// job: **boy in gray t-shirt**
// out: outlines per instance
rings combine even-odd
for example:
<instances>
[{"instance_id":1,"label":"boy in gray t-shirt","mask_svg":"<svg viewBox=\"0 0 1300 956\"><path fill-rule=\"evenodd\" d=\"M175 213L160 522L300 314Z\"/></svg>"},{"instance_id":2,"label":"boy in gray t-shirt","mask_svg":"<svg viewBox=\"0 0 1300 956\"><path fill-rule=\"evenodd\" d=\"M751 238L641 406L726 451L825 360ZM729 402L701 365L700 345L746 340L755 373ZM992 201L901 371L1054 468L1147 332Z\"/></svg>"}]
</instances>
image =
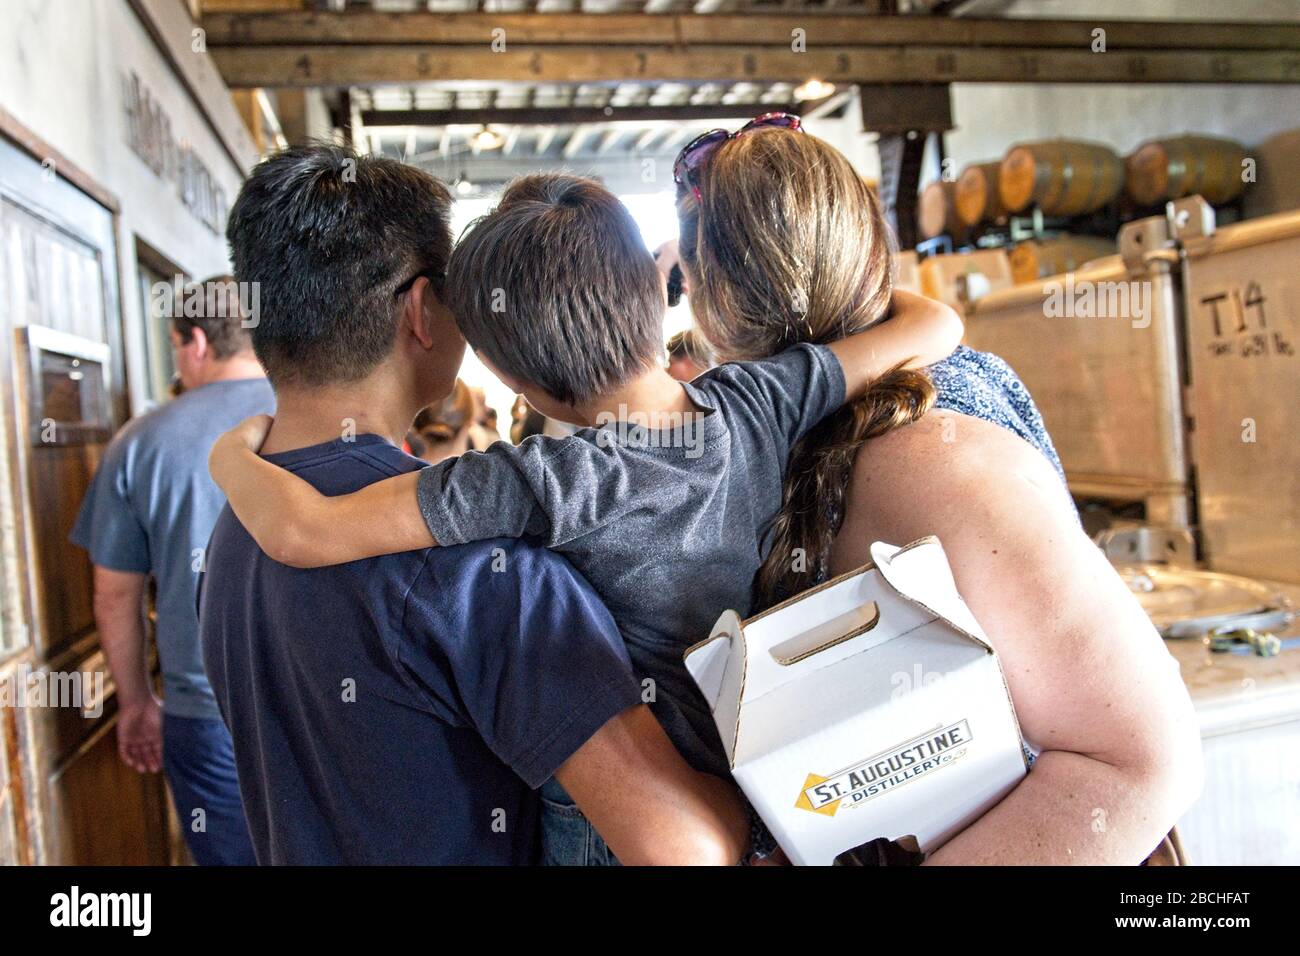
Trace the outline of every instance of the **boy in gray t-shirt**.
<instances>
[{"instance_id":1,"label":"boy in gray t-shirt","mask_svg":"<svg viewBox=\"0 0 1300 956\"><path fill-rule=\"evenodd\" d=\"M563 440L536 436L516 446L502 443L331 499L255 455L270 420L254 420L230 433L215 449L211 468L240 520L269 556L298 567L330 565L386 553L500 537L529 537L561 552L588 578L613 614L660 722L684 756L696 767L723 775L729 771L712 719L683 665L683 649L707 636L719 613L729 608L748 614L752 581L764 555L762 532L780 507L784 469L792 446L813 426L896 364L923 366L949 355L961 337L961 321L950 308L920 297L896 293L892 320L827 346L800 345L766 360L722 365L687 384L677 382L658 364L665 302L662 280L628 212L614 196L594 182L569 176L537 175L514 182L497 208L463 236L449 264L447 291L460 328L485 364L547 416L586 426Z\"/></svg>"}]
</instances>

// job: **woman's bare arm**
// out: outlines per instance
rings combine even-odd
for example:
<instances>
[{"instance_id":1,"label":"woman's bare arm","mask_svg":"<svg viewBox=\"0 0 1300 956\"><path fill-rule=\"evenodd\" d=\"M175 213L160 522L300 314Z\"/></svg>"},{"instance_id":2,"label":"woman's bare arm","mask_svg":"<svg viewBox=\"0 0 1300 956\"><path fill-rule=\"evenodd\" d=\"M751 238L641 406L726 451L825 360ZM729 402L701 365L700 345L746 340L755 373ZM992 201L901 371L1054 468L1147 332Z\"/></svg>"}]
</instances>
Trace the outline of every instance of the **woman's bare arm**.
<instances>
[{"instance_id":1,"label":"woman's bare arm","mask_svg":"<svg viewBox=\"0 0 1300 956\"><path fill-rule=\"evenodd\" d=\"M250 419L218 438L210 454L209 467L212 477L225 494L236 516L266 555L286 565L301 568L320 567L437 545L420 512L416 490L419 472L411 472L376 482L354 493L327 498L298 476L261 458L254 449L261 444L269 418Z\"/></svg>"},{"instance_id":2,"label":"woman's bare arm","mask_svg":"<svg viewBox=\"0 0 1300 956\"><path fill-rule=\"evenodd\" d=\"M866 562L869 542L881 540L900 545L930 534L938 535L951 563L958 587L999 654L1024 735L1041 753L1030 775L996 807L926 860L935 864L1135 864L1143 860L1198 795L1201 784L1200 742L1196 719L1175 662L1128 589L1079 526L1055 471L1036 449L996 425L953 413L936 412L916 423L869 442L858 455L844 526L836 543L832 569L836 574Z\"/></svg>"}]
</instances>

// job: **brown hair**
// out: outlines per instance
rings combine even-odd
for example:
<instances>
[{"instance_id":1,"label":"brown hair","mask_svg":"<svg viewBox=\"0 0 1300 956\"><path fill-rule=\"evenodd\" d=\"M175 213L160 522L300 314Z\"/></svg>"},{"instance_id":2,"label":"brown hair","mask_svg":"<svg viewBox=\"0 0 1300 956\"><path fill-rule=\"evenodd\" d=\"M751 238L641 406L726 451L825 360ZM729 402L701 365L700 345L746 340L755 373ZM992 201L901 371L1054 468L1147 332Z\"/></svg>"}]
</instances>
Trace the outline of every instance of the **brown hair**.
<instances>
[{"instance_id":1,"label":"brown hair","mask_svg":"<svg viewBox=\"0 0 1300 956\"><path fill-rule=\"evenodd\" d=\"M232 275L222 274L187 286L183 291L184 308L176 310L172 322L182 342L186 344L192 341L194 328L202 329L215 358L225 360L253 348L246 316L240 300L239 286Z\"/></svg>"},{"instance_id":2,"label":"brown hair","mask_svg":"<svg viewBox=\"0 0 1300 956\"><path fill-rule=\"evenodd\" d=\"M686 358L700 368L708 368L713 364L707 344L699 333L691 328L679 332L670 337L666 345L666 351L670 362Z\"/></svg>"},{"instance_id":3,"label":"brown hair","mask_svg":"<svg viewBox=\"0 0 1300 956\"><path fill-rule=\"evenodd\" d=\"M662 278L629 212L613 194L595 181L564 174L533 174L512 181L495 210L475 222L454 249L448 267L448 302L467 341L502 371L539 388L557 401L575 405L609 392L657 362L665 304Z\"/></svg>"},{"instance_id":4,"label":"brown hair","mask_svg":"<svg viewBox=\"0 0 1300 956\"><path fill-rule=\"evenodd\" d=\"M828 343L860 331L888 316L892 294L891 240L876 198L842 153L812 135L781 129L748 132L723 144L696 175L700 193L679 189L680 254L688 275L690 304L698 326L721 361L766 358L800 342ZM767 556L754 581L755 611L815 584L826 573L831 546L843 520L845 493L858 449L869 439L922 417L934 403L934 388L923 372L895 367L863 395L828 417L794 445L787 465L781 509L766 532Z\"/></svg>"}]
</instances>

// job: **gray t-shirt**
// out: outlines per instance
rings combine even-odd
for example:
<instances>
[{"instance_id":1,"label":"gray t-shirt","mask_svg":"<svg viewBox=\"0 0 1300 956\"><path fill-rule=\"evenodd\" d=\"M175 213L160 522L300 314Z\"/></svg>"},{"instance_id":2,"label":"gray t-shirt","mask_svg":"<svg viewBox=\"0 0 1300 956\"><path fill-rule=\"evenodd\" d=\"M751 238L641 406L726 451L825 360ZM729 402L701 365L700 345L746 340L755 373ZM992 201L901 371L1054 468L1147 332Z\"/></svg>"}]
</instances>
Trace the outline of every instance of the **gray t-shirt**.
<instances>
[{"instance_id":1,"label":"gray t-shirt","mask_svg":"<svg viewBox=\"0 0 1300 956\"><path fill-rule=\"evenodd\" d=\"M111 441L84 500L70 540L88 551L94 564L114 570L154 575L156 581L157 640L163 677L166 712L177 717L221 718L202 663L196 607L196 590L208 541L226 499L208 474L207 457L218 436L249 416L275 411L274 393L264 378L217 381L187 392L164 405L128 422Z\"/></svg>"},{"instance_id":2,"label":"gray t-shirt","mask_svg":"<svg viewBox=\"0 0 1300 956\"><path fill-rule=\"evenodd\" d=\"M845 400L844 374L830 349L802 344L768 360L723 365L704 374L685 387L694 403L705 411L670 428L620 429L616 424L581 429L565 440L534 436L515 446L502 442L425 469L419 477L419 503L427 524L439 544L452 545L497 537L527 537L564 554L595 587L616 620L638 675L654 681L653 709L671 739L694 767L719 774L728 770L713 719L684 667L683 649L707 637L720 612L729 609L748 615L753 579L763 559L762 534L780 506L783 478L792 444Z\"/></svg>"}]
</instances>

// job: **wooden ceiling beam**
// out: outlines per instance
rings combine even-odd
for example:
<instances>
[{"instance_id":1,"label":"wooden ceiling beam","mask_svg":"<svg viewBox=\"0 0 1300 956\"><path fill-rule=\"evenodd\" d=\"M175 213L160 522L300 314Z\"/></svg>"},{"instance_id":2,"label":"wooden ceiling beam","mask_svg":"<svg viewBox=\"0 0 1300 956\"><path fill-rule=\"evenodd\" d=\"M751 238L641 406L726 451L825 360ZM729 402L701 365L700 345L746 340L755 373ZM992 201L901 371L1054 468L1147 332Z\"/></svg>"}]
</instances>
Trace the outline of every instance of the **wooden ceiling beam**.
<instances>
[{"instance_id":1,"label":"wooden ceiling beam","mask_svg":"<svg viewBox=\"0 0 1300 956\"><path fill-rule=\"evenodd\" d=\"M223 14L254 14L277 13L287 11L305 11L312 8L312 4L307 0L194 0L204 15Z\"/></svg>"},{"instance_id":2,"label":"wooden ceiling beam","mask_svg":"<svg viewBox=\"0 0 1300 956\"><path fill-rule=\"evenodd\" d=\"M498 54L487 47L409 45L255 46L209 48L230 88L299 86L326 87L457 81L571 83L625 81L801 82L811 76L835 83L944 83L948 82L1285 84L1300 82L1300 51L1163 50L1093 53L1088 50L1021 50L913 45L890 47L836 46L811 48L800 54L785 48L725 45L686 47L595 45L575 46L512 45Z\"/></svg>"},{"instance_id":3,"label":"wooden ceiling beam","mask_svg":"<svg viewBox=\"0 0 1300 956\"><path fill-rule=\"evenodd\" d=\"M841 12L825 13L809 9L796 12L690 14L480 13L446 14L423 12L388 13L360 10L338 13L307 11L256 14L210 13L202 19L209 46L417 45L488 45L499 36L510 45L551 44L588 47L593 44L685 46L698 45L768 45L790 47L796 30L803 30L809 50L824 44L890 47L908 45L1025 49L1055 48L1091 52L1096 30L1104 30L1106 50L1300 51L1300 24L1283 22L1226 23L1193 21L984 19L913 16L876 16Z\"/></svg>"},{"instance_id":4,"label":"wooden ceiling beam","mask_svg":"<svg viewBox=\"0 0 1300 956\"><path fill-rule=\"evenodd\" d=\"M608 113L604 107L526 107L495 109L373 109L361 111L362 118L367 126L414 126L437 127L449 125L475 125L489 123L532 125L572 125L584 123L743 119L760 113L780 110L799 112L799 105L774 105L755 102L738 104L726 104L611 107Z\"/></svg>"}]
</instances>

